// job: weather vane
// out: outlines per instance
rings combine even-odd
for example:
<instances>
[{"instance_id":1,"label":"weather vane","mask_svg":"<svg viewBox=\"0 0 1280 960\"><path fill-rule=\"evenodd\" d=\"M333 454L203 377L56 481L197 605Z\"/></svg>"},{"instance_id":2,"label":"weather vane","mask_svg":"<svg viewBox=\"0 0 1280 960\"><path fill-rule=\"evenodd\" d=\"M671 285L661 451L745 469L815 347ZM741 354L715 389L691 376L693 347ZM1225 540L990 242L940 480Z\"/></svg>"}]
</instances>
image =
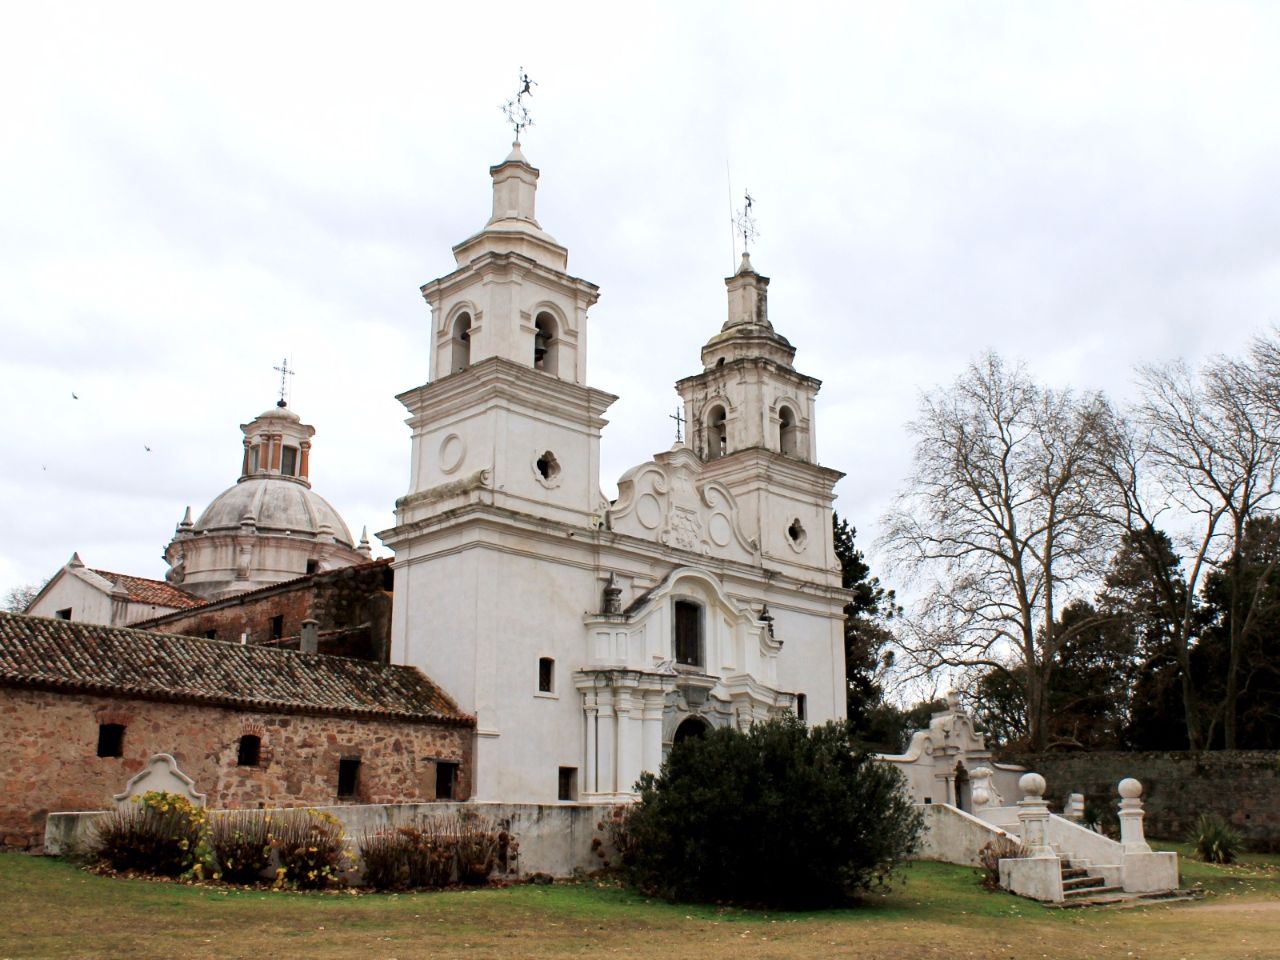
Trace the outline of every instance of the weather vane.
<instances>
[{"instance_id":1,"label":"weather vane","mask_svg":"<svg viewBox=\"0 0 1280 960\"><path fill-rule=\"evenodd\" d=\"M275 371L280 373L280 398L277 405L284 408L287 405L286 400L287 378L289 376L295 375L296 371L289 369L287 357L282 362L280 366L272 367Z\"/></svg>"},{"instance_id":2,"label":"weather vane","mask_svg":"<svg viewBox=\"0 0 1280 960\"><path fill-rule=\"evenodd\" d=\"M748 191L744 191L744 207L738 211L734 222L738 233L742 236L744 253L748 252L750 243L756 239L759 235L756 229L755 220L752 213L754 200Z\"/></svg>"},{"instance_id":3,"label":"weather vane","mask_svg":"<svg viewBox=\"0 0 1280 960\"><path fill-rule=\"evenodd\" d=\"M527 106L523 101L526 96L532 97L531 87L537 85L536 81L532 81L521 66L519 72L519 84L520 88L515 97L505 102L501 108L509 123L513 126L516 142L520 140L521 131L530 126L534 125Z\"/></svg>"}]
</instances>

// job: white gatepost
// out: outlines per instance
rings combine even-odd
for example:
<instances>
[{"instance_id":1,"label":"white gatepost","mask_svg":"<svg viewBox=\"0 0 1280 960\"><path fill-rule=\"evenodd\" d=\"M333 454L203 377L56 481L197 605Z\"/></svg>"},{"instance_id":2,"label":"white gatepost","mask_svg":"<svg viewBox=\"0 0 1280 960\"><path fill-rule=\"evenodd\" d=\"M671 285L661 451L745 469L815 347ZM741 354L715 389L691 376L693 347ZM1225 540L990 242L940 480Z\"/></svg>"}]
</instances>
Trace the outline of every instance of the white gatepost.
<instances>
[{"instance_id":1,"label":"white gatepost","mask_svg":"<svg viewBox=\"0 0 1280 960\"><path fill-rule=\"evenodd\" d=\"M1015 859L1001 859L999 863L1000 885L1014 893L1044 901L1057 902L1064 900L1061 872L1061 861L1050 845L1048 837L1050 814L1048 805L1044 798L1046 787L1045 779L1037 773L1026 773L1020 779L1018 784L1025 797L1017 803L1022 843L1026 849L1026 855Z\"/></svg>"},{"instance_id":2,"label":"white gatepost","mask_svg":"<svg viewBox=\"0 0 1280 960\"><path fill-rule=\"evenodd\" d=\"M1118 815L1120 823L1121 842L1126 853L1150 853L1151 849L1144 836L1144 813L1141 799L1142 785L1137 779L1127 778L1120 781L1117 788L1120 798Z\"/></svg>"}]
</instances>

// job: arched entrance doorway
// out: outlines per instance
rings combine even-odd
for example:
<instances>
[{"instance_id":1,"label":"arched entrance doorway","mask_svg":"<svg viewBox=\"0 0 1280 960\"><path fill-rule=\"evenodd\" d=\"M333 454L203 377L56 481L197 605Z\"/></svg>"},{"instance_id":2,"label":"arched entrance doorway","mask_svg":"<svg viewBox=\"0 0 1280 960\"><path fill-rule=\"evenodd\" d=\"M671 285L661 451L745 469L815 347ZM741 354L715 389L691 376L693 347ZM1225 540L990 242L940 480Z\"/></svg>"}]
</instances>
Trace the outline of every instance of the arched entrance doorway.
<instances>
[{"instance_id":1,"label":"arched entrance doorway","mask_svg":"<svg viewBox=\"0 0 1280 960\"><path fill-rule=\"evenodd\" d=\"M710 725L703 719L699 717L689 717L678 726L673 736L673 746L678 744L687 739L704 737L710 729Z\"/></svg>"}]
</instances>

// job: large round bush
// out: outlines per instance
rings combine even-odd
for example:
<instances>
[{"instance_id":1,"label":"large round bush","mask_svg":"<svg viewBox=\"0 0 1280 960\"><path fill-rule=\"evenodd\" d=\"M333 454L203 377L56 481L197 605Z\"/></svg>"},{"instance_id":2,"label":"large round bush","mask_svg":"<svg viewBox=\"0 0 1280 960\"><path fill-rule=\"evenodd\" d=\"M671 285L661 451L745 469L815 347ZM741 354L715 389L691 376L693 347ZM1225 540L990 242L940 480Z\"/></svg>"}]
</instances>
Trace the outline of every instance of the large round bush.
<instances>
[{"instance_id":1,"label":"large round bush","mask_svg":"<svg viewBox=\"0 0 1280 960\"><path fill-rule=\"evenodd\" d=\"M625 820L626 871L637 886L672 899L737 903L795 908L846 904L889 877L896 863L915 849L922 819L906 796L899 772L851 748L847 723L833 723L811 728L790 715L754 725L746 734L725 728L675 744L657 777L647 773L638 784L642 799Z\"/></svg>"}]
</instances>

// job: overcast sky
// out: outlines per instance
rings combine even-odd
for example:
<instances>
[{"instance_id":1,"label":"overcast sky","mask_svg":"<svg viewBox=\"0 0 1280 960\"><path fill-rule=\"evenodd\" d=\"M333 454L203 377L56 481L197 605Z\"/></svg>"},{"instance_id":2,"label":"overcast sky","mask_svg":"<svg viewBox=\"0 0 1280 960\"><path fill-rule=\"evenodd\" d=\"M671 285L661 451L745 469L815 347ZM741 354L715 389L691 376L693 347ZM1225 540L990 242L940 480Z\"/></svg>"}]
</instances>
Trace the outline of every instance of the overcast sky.
<instances>
[{"instance_id":1,"label":"overcast sky","mask_svg":"<svg viewBox=\"0 0 1280 960\"><path fill-rule=\"evenodd\" d=\"M602 287L590 324L589 384L619 395L604 436L602 488L673 441L674 380L699 371L699 348L725 320L724 277L732 271L729 182L757 198L756 269L772 278L770 320L797 346L796 368L823 381L817 426L820 461L845 472L837 502L867 548L911 461L910 421L922 390L953 380L977 352L995 347L1049 384L1127 394L1136 363L1235 351L1280 318L1280 5L1269 3L1111 3L351 4L13 3L0 18L0 442L0 588L46 579L77 550L88 566L160 578L163 549L187 504L197 512L239 475L242 424L275 402L280 358L292 358L291 407L316 428L312 480L353 529L385 530L408 483L409 433L396 394L427 379L429 314L417 287L453 269L450 247L482 227L490 212L489 166L505 157L512 138L500 112L522 64L536 82L524 153L539 170L538 219L570 252L570 271Z\"/></svg>"}]
</instances>

